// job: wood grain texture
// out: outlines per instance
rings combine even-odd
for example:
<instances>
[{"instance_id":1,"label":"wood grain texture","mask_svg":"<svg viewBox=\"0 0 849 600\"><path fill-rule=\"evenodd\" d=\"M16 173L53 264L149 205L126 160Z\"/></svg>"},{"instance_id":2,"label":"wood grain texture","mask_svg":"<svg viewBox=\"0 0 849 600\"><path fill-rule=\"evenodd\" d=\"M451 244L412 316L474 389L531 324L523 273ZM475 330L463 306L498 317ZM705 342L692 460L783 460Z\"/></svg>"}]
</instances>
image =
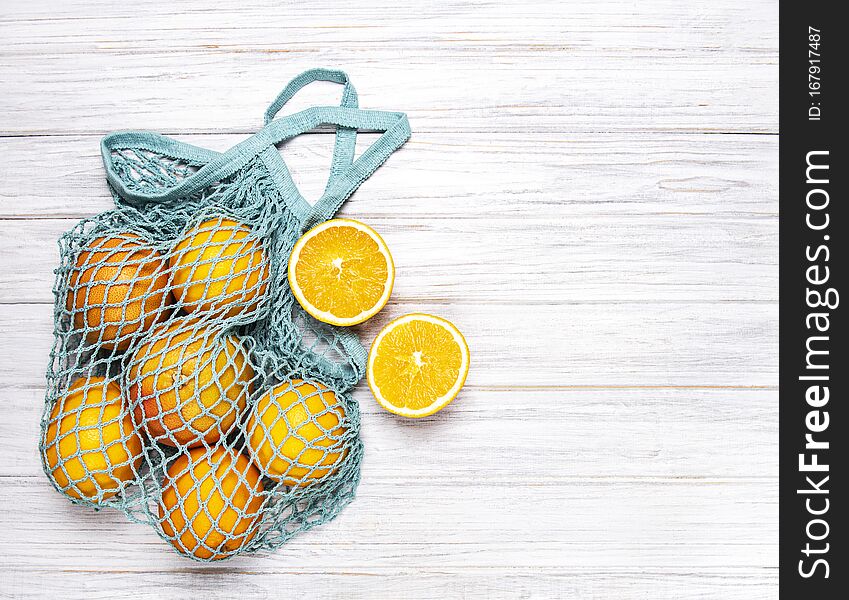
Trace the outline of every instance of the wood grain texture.
<instances>
[{"instance_id":1,"label":"wood grain texture","mask_svg":"<svg viewBox=\"0 0 849 600\"><path fill-rule=\"evenodd\" d=\"M540 567L500 569L484 568L454 568L419 566L414 568L372 568L365 570L282 569L268 572L245 570L202 571L198 569L162 572L113 572L103 573L8 571L10 596L23 599L38 599L66 593L70 589L84 589L87 600L114 600L114 590L127 590L127 581L143 575L145 589L168 590L169 597L178 600L195 600L199 597L229 600L234 588L259 600L280 598L281 590L297 590L298 596L306 600L326 600L328 590L338 589L339 581L345 581L345 598L372 598L380 596L396 599L419 598L498 598L507 595L517 598L615 598L619 600L679 600L684 597L694 600L746 600L776 597L777 570L746 567L701 568L697 570L671 568L651 569L550 568ZM149 594L143 591L135 597Z\"/></svg>"},{"instance_id":2,"label":"wood grain texture","mask_svg":"<svg viewBox=\"0 0 849 600\"><path fill-rule=\"evenodd\" d=\"M467 385L526 387L592 385L621 386L645 385L680 386L777 386L778 346L775 334L779 314L775 304L710 304L644 303L552 305L440 303L415 302L411 305L392 300L380 314L356 329L367 346L388 321L413 310L445 316L462 330L473 352ZM42 386L52 336L52 305L0 304L0 378L22 387Z\"/></svg>"},{"instance_id":3,"label":"wood grain texture","mask_svg":"<svg viewBox=\"0 0 849 600\"><path fill-rule=\"evenodd\" d=\"M778 4L773 0L743 2L479 0L280 3L272 0L117 3L106 0L0 3L0 407L0 462L1 598L321 598L764 599L777 597L778 142ZM414 137L343 207L343 215L365 220L385 235L399 269L392 301L375 320L358 328L366 344L392 316L423 309L455 320L471 342L473 361L467 387L448 409L420 422L402 421L380 410L363 385L353 393L362 406L366 454L358 497L335 521L299 537L275 554L203 566L179 558L147 527L131 524L113 510L97 513L72 506L53 490L41 471L36 448L51 330L52 272L57 260L56 237L76 221L111 207L99 155L99 136L114 129L151 129L222 151L258 129L265 106L291 76L315 65L348 70L364 107L403 110L410 116ZM281 148L304 195L316 198L324 184L333 138L324 131L292 140ZM339 88L320 84L299 94L285 112L338 101Z\"/></svg>"},{"instance_id":4,"label":"wood grain texture","mask_svg":"<svg viewBox=\"0 0 849 600\"><path fill-rule=\"evenodd\" d=\"M513 303L520 292L522 304L638 301L775 302L776 293L778 226L776 210L777 141L772 136L651 136L635 148L623 136L543 136L544 144L515 135L428 136L412 141L344 206L342 214L369 222L388 239L399 269L395 298L407 301L462 301ZM0 274L0 302L52 302L50 291L57 257L55 239L78 219L110 207L96 140L90 137L61 138L4 138L0 143L14 160L7 167L11 193L0 209L0 234L5 240L0 256L9 267ZM316 197L323 186L332 143L329 136L306 136L283 148L290 162L307 197ZM187 136L186 141L225 150L244 136ZM32 169L38 155L48 163L78 165L73 172ZM697 162L700 174L691 176Z\"/></svg>"},{"instance_id":5,"label":"wood grain texture","mask_svg":"<svg viewBox=\"0 0 849 600\"><path fill-rule=\"evenodd\" d=\"M368 179L342 208L348 214L405 221L421 218L474 219L478 222L499 219L550 218L565 223L576 217L667 216L670 224L687 222L682 217L777 217L778 136L689 134L589 134L421 133L414 130L413 137L372 178ZM0 137L4 185L0 192L0 219L82 218L112 207L101 160L99 136L64 135L47 137ZM304 135L287 142L281 150L306 198L316 199L325 186L333 141L331 135ZM222 152L247 137L241 134L175 135L180 140ZM376 136L362 133L357 139L365 145Z\"/></svg>"},{"instance_id":6,"label":"wood grain texture","mask_svg":"<svg viewBox=\"0 0 849 600\"><path fill-rule=\"evenodd\" d=\"M336 571L341 567L359 572L371 568L408 568L433 561L444 568L486 567L495 568L569 567L619 569L670 567L694 570L734 565L741 567L762 566L777 558L777 534L770 522L778 517L776 481L710 481L697 486L690 482L616 481L554 483L545 486L493 485L488 482L442 485L429 481L384 482L364 479L352 504L331 523L292 540L285 548L264 558L238 557L222 566L187 564L147 526L128 522L120 513L104 510L98 513L72 505L56 493L44 494L44 501L37 506L27 503L16 510L19 519L5 524L9 554L5 561L6 568L19 569L31 566L41 569L161 571L194 568L202 570L305 568ZM7 507L21 494L53 491L45 478L12 479L0 495ZM35 540L26 534L35 528L42 533ZM605 514L601 516L598 499L604 498ZM388 511L391 506L405 508Z\"/></svg>"},{"instance_id":7,"label":"wood grain texture","mask_svg":"<svg viewBox=\"0 0 849 600\"><path fill-rule=\"evenodd\" d=\"M591 482L606 478L618 480L687 480L697 485L717 480L776 477L778 464L773 452L779 420L773 408L778 398L775 389L618 388L496 389L468 386L451 406L422 422L398 421L380 409L366 388L358 387L353 395L361 406L366 454L364 478L402 485L409 480L426 481L437 486L486 482L495 486L555 485L570 482ZM44 388L4 388L0 388L0 405L8 407L9 417L0 422L0 445L8 450L0 469L0 477L42 477L36 445ZM423 449L438 443L437 451L431 454ZM444 457L456 457L447 468ZM499 418L487 418L494 411Z\"/></svg>"},{"instance_id":8,"label":"wood grain texture","mask_svg":"<svg viewBox=\"0 0 849 600\"><path fill-rule=\"evenodd\" d=\"M342 214L363 220L378 230L392 250L397 267L397 283L393 300L405 303L473 302L481 304L601 304L648 302L702 303L707 302L775 302L777 289L759 283L777 274L777 220L763 217L725 217L637 216L629 218L607 216L565 217L561 220L538 218L473 220L436 217L405 218L369 217L349 209ZM53 271L58 263L57 238L76 223L76 219L0 220L0 234L6 241L0 255L8 267L0 275L0 303L52 302ZM691 251L693 238L703 241L697 252Z\"/></svg>"},{"instance_id":9,"label":"wood grain texture","mask_svg":"<svg viewBox=\"0 0 849 600\"><path fill-rule=\"evenodd\" d=\"M118 6L106 0L71 3L55 1L4 5L0 55L10 58L0 64L0 79L6 82L5 110L0 115L0 131L17 134L102 131L132 127L171 131L253 131L267 105L290 76L315 65L343 65L361 89L363 107L406 110L415 131L716 131L777 132L778 10L776 2L722 0L693 3L659 0L636 5L632 2L483 1L355 3L346 8L327 0L311 3L309 11L272 1L239 3L238 8L226 1Z\"/></svg>"}]
</instances>

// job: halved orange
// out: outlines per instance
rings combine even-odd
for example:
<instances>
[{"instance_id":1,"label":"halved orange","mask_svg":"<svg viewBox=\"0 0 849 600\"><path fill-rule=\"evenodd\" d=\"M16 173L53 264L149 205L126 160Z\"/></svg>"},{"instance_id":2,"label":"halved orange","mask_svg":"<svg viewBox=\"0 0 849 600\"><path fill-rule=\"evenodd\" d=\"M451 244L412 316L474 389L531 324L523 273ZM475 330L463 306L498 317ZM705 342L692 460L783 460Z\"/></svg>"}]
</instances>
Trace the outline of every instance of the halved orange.
<instances>
[{"instance_id":1,"label":"halved orange","mask_svg":"<svg viewBox=\"0 0 849 600\"><path fill-rule=\"evenodd\" d=\"M288 263L288 281L295 297L309 315L323 322L341 326L349 326L361 323L373 316L383 308L389 299L394 281L394 265L390 252L380 235L365 224L350 219L333 219L308 230L295 244Z\"/></svg>"},{"instance_id":2,"label":"halved orange","mask_svg":"<svg viewBox=\"0 0 849 600\"><path fill-rule=\"evenodd\" d=\"M388 411L402 416L417 418L429 416L445 407L456 397L465 382L468 373L470 359L468 345L459 330L447 320L427 314L413 313L401 317L389 323L376 337L369 354L367 373L368 384L378 403Z\"/></svg>"}]
</instances>

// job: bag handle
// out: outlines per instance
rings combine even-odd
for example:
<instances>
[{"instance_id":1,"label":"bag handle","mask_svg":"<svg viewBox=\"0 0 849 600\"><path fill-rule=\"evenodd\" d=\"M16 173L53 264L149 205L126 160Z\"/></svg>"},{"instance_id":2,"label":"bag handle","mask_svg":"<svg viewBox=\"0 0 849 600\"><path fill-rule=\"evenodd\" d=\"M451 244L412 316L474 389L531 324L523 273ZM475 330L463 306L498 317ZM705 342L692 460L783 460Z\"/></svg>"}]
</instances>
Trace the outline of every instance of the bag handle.
<instances>
[{"instance_id":1,"label":"bag handle","mask_svg":"<svg viewBox=\"0 0 849 600\"><path fill-rule=\"evenodd\" d=\"M287 102L293 98L298 92L313 82L324 81L344 85L340 106L351 108L358 108L358 95L347 74L340 70L316 68L305 71L292 79L269 106L264 114L264 124L268 125ZM331 185L333 179L353 161L356 144L356 129L339 127L337 130L327 187Z\"/></svg>"},{"instance_id":2,"label":"bag handle","mask_svg":"<svg viewBox=\"0 0 849 600\"><path fill-rule=\"evenodd\" d=\"M411 132L407 116L402 113L387 113L372 111L359 111L363 117L358 128L384 132L356 161L349 163L345 169L330 178L324 194L314 205L311 213L304 223L304 231L325 220L332 218L343 204L356 190L369 177L398 149L410 138Z\"/></svg>"},{"instance_id":3,"label":"bag handle","mask_svg":"<svg viewBox=\"0 0 849 600\"><path fill-rule=\"evenodd\" d=\"M268 126L285 104L301 90L312 83L318 81L337 83L344 86L339 106L350 108L358 108L358 95L354 86L345 72L333 69L316 68L303 72L290 81L266 110L263 123ZM355 153L357 130L338 126L327 183L324 192L328 192L336 177L352 164ZM312 208L300 192L291 177L291 173L286 165L280 161L272 160L270 165L279 170L286 193L296 196L291 207L302 215L312 213Z\"/></svg>"},{"instance_id":4,"label":"bag handle","mask_svg":"<svg viewBox=\"0 0 849 600\"><path fill-rule=\"evenodd\" d=\"M396 150L411 136L409 124L405 113L376 111L339 107L315 107L272 121L257 133L223 153L217 155L195 172L168 189L151 191L129 188L116 170L111 157L112 151L123 149L143 149L173 157L176 148L193 148L160 135L147 132L118 132L105 136L100 144L108 182L129 202L167 202L191 195L225 178L245 166L265 149L325 124L348 128L382 132L381 137L356 160L341 169L329 182L328 189L314 207L319 214L332 216L344 200Z\"/></svg>"},{"instance_id":5,"label":"bag handle","mask_svg":"<svg viewBox=\"0 0 849 600\"><path fill-rule=\"evenodd\" d=\"M264 114L264 125L268 125L287 102L293 98L301 89L316 81L326 81L340 84L344 86L340 106L352 108L358 108L358 96L356 90L344 71L320 68L316 68L304 72L292 79L269 106Z\"/></svg>"}]
</instances>

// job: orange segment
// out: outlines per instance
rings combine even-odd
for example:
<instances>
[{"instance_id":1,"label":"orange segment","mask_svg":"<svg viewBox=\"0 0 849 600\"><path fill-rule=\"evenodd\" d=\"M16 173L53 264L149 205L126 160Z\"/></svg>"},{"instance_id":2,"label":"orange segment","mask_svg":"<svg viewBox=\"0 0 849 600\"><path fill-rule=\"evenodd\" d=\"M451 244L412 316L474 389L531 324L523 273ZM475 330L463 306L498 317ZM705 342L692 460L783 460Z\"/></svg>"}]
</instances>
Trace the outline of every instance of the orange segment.
<instances>
[{"instance_id":1,"label":"orange segment","mask_svg":"<svg viewBox=\"0 0 849 600\"><path fill-rule=\"evenodd\" d=\"M316 319L330 324L346 326L358 324L370 318L385 306L391 293L394 280L394 264L384 241L373 229L356 221L345 219L335 219L321 224L310 230L299 239L290 255L288 277L293 293L303 308Z\"/></svg>"},{"instance_id":2,"label":"orange segment","mask_svg":"<svg viewBox=\"0 0 849 600\"><path fill-rule=\"evenodd\" d=\"M372 392L380 405L391 412L408 417L424 417L433 414L447 405L455 398L465 381L469 367L469 350L465 339L453 324L446 320L431 315L414 313L402 317L388 324L377 336L369 354L367 377Z\"/></svg>"}]
</instances>

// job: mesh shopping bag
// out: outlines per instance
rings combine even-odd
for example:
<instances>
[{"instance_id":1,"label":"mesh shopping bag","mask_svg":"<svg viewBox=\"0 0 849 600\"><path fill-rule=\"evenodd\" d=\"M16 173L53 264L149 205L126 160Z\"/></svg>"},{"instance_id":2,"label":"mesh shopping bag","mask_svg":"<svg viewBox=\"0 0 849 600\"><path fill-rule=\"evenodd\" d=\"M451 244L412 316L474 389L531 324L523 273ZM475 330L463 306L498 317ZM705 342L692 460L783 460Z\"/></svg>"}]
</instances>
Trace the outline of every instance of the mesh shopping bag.
<instances>
[{"instance_id":1,"label":"mesh shopping bag","mask_svg":"<svg viewBox=\"0 0 849 600\"><path fill-rule=\"evenodd\" d=\"M79 223L59 239L60 259L54 286L54 341L50 355L40 449L44 470L55 486L75 502L97 508L116 507L133 520L150 524L183 555L206 561L277 548L294 535L333 518L354 497L362 452L359 411L349 391L363 376L366 354L353 332L320 323L305 313L294 299L287 281L287 261L295 241L310 227L332 217L341 205L411 134L404 113L360 110L355 89L343 72L319 69L305 72L291 81L267 110L263 129L222 154L147 132L118 132L102 139L102 156L116 207ZM312 206L299 193L276 145L322 125L336 126L335 143L327 186L321 198ZM344 84L341 106L312 108L275 120L276 113L301 88L317 79ZM378 131L381 136L354 161L357 130Z\"/></svg>"}]
</instances>

